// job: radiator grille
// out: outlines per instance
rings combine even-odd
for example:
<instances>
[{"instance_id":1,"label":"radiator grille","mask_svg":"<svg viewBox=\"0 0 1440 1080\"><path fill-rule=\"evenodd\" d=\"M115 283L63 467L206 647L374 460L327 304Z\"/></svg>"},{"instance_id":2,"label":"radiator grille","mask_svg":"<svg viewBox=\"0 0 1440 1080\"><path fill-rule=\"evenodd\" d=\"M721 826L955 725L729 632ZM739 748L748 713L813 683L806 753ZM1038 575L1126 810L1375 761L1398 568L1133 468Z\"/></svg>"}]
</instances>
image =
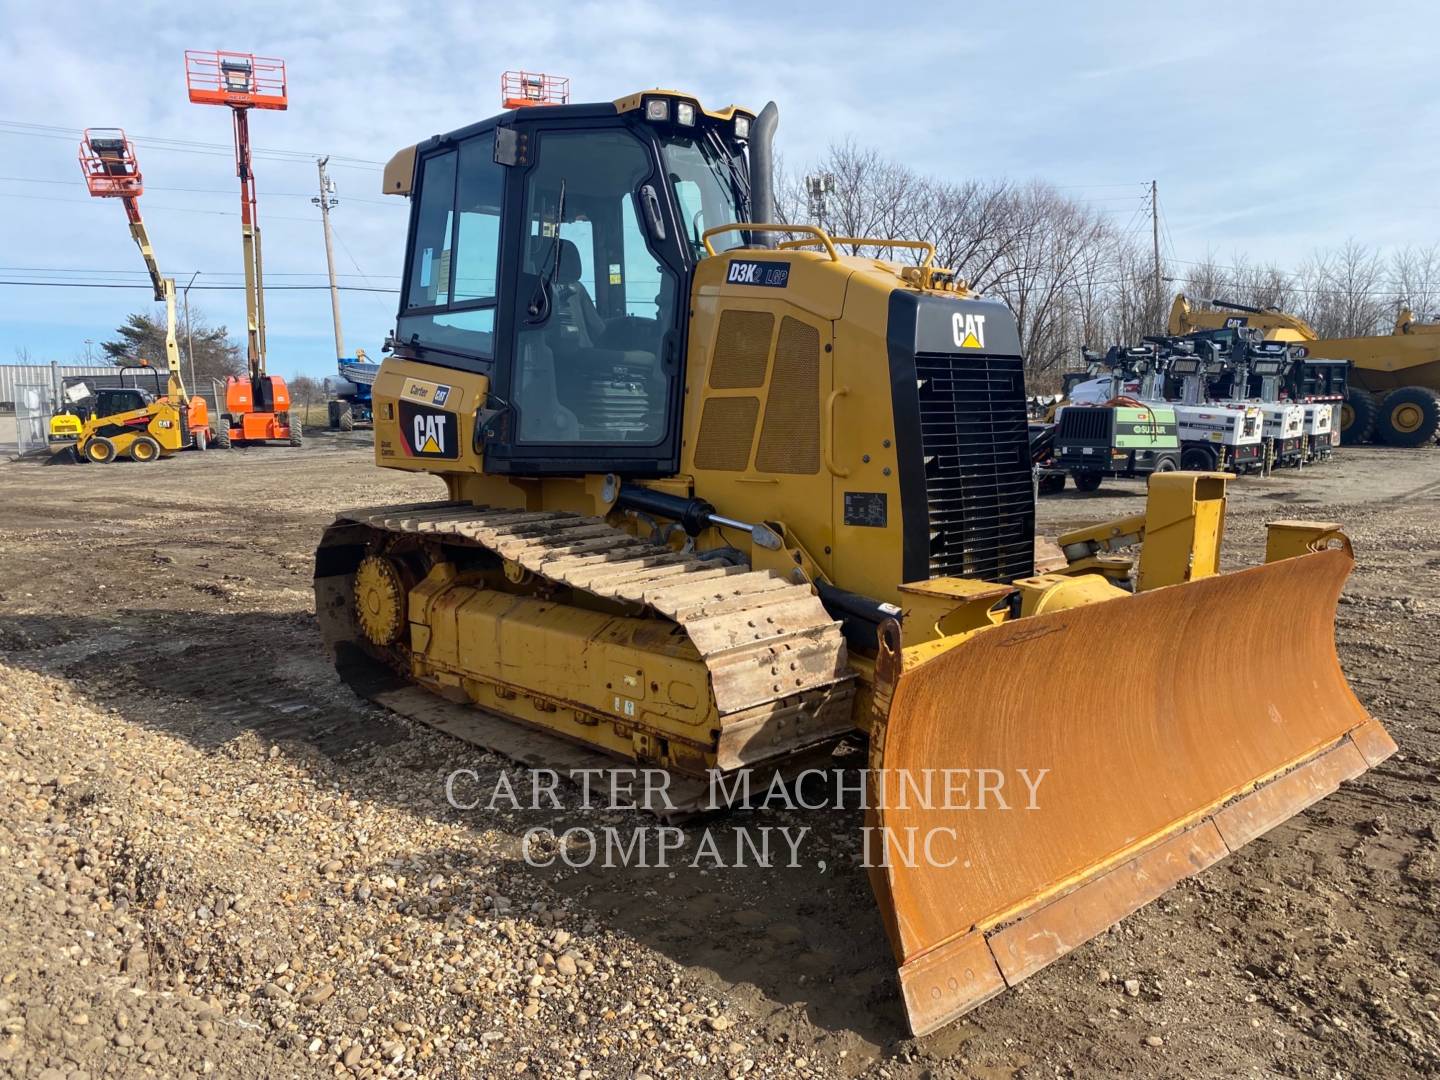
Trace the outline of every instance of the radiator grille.
<instances>
[{"instance_id":1,"label":"radiator grille","mask_svg":"<svg viewBox=\"0 0 1440 1080\"><path fill-rule=\"evenodd\" d=\"M1022 362L1019 358L956 356L920 353L915 357L930 536L929 577L951 576L1009 583L1034 572L1034 504Z\"/></svg>"},{"instance_id":2,"label":"radiator grille","mask_svg":"<svg viewBox=\"0 0 1440 1080\"><path fill-rule=\"evenodd\" d=\"M774 321L772 313L728 308L721 314L717 330L709 377L709 387L716 389L756 388L763 385L769 358Z\"/></svg>"},{"instance_id":3,"label":"radiator grille","mask_svg":"<svg viewBox=\"0 0 1440 1080\"><path fill-rule=\"evenodd\" d=\"M1060 414L1059 436L1062 440L1067 439L1073 441L1088 441L1108 444L1111 438L1111 425L1115 414L1112 409L1074 406L1063 408Z\"/></svg>"},{"instance_id":4,"label":"radiator grille","mask_svg":"<svg viewBox=\"0 0 1440 1080\"><path fill-rule=\"evenodd\" d=\"M699 469L742 471L747 468L760 404L758 396L712 397L705 402L695 454L695 466Z\"/></svg>"},{"instance_id":5,"label":"radiator grille","mask_svg":"<svg viewBox=\"0 0 1440 1080\"><path fill-rule=\"evenodd\" d=\"M756 458L756 468L763 472L810 475L819 472L819 364L820 336L816 327L786 316L781 324L759 447Z\"/></svg>"}]
</instances>

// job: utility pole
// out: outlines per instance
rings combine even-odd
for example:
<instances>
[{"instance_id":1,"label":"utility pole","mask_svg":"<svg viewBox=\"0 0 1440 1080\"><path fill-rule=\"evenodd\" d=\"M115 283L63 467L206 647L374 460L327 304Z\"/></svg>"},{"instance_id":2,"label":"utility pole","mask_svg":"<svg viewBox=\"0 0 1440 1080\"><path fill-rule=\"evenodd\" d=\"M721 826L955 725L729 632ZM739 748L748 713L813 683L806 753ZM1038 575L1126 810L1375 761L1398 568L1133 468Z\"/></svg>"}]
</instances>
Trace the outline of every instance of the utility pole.
<instances>
[{"instance_id":1,"label":"utility pole","mask_svg":"<svg viewBox=\"0 0 1440 1080\"><path fill-rule=\"evenodd\" d=\"M193 340L191 332L191 324L188 303L188 293L195 280L199 275L200 271L195 271L183 291L184 312L186 341L186 350L190 371L190 378L189 385L193 393L200 394L200 389L196 381L193 353Z\"/></svg>"},{"instance_id":2,"label":"utility pole","mask_svg":"<svg viewBox=\"0 0 1440 1080\"><path fill-rule=\"evenodd\" d=\"M1158 200L1158 188L1157 181L1152 179L1151 185L1152 233L1153 247L1155 296L1157 303L1157 310L1162 291L1162 284L1159 239Z\"/></svg>"},{"instance_id":3,"label":"utility pole","mask_svg":"<svg viewBox=\"0 0 1440 1080\"><path fill-rule=\"evenodd\" d=\"M319 182L319 196L310 200L321 209L331 297L337 362L345 358L339 299L333 253L333 245L329 211L339 203L335 195L335 183L326 174L328 156L317 159Z\"/></svg>"}]
</instances>

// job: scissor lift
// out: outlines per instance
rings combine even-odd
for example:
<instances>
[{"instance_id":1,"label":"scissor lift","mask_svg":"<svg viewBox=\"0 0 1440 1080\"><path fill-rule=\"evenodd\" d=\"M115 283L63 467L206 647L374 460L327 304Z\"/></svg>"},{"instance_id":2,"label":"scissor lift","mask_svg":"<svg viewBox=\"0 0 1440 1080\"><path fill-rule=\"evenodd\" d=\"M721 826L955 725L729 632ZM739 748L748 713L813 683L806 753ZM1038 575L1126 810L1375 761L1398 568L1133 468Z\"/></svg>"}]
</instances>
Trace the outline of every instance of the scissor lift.
<instances>
[{"instance_id":1,"label":"scissor lift","mask_svg":"<svg viewBox=\"0 0 1440 1080\"><path fill-rule=\"evenodd\" d=\"M192 50L185 53L187 88L191 103L229 107L232 111L237 170L240 182L242 237L247 313L247 350L248 376L226 378L225 407L218 426L217 441L220 445L285 441L297 447L301 442L301 423L291 417L288 390L282 377L267 374L261 238L247 117L251 109L285 110L289 103L284 60L243 53Z\"/></svg>"}]
</instances>

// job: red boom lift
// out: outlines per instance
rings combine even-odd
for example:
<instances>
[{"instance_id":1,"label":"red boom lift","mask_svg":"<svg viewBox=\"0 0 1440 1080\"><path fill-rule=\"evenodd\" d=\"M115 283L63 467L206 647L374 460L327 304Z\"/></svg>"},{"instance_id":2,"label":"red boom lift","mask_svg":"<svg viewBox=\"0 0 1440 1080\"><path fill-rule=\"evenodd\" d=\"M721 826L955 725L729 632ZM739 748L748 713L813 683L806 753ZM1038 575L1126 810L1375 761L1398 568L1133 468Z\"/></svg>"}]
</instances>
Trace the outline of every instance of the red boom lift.
<instances>
[{"instance_id":1,"label":"red boom lift","mask_svg":"<svg viewBox=\"0 0 1440 1080\"><path fill-rule=\"evenodd\" d=\"M191 51L185 53L188 95L191 103L226 106L232 109L237 170L240 183L242 235L247 312L247 341L248 377L227 377L224 411L219 420L216 443L222 446L281 439L297 447L301 444L301 423L289 415L290 398L283 378L266 373L266 357L261 239L248 129L249 109L286 110L288 103L284 61L229 51Z\"/></svg>"}]
</instances>

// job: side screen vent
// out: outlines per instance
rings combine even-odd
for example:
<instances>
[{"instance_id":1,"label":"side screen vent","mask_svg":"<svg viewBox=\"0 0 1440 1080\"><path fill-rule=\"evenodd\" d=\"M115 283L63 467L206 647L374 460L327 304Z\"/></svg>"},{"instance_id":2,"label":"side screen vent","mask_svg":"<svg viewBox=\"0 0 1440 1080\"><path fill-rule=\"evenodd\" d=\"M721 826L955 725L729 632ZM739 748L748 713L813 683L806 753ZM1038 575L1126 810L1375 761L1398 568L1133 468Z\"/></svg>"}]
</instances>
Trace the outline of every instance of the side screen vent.
<instances>
[{"instance_id":1,"label":"side screen vent","mask_svg":"<svg viewBox=\"0 0 1440 1080\"><path fill-rule=\"evenodd\" d=\"M787 316L781 324L756 463L758 471L809 475L819 471L819 388L820 338L817 328Z\"/></svg>"},{"instance_id":2,"label":"side screen vent","mask_svg":"<svg viewBox=\"0 0 1440 1080\"><path fill-rule=\"evenodd\" d=\"M768 363L775 318L771 313L727 308L720 316L709 376L709 386L714 389L758 388L764 384Z\"/></svg>"},{"instance_id":3,"label":"side screen vent","mask_svg":"<svg viewBox=\"0 0 1440 1080\"><path fill-rule=\"evenodd\" d=\"M697 469L732 471L744 471L748 466L760 403L758 396L712 397L705 401L695 453L695 465Z\"/></svg>"}]
</instances>

